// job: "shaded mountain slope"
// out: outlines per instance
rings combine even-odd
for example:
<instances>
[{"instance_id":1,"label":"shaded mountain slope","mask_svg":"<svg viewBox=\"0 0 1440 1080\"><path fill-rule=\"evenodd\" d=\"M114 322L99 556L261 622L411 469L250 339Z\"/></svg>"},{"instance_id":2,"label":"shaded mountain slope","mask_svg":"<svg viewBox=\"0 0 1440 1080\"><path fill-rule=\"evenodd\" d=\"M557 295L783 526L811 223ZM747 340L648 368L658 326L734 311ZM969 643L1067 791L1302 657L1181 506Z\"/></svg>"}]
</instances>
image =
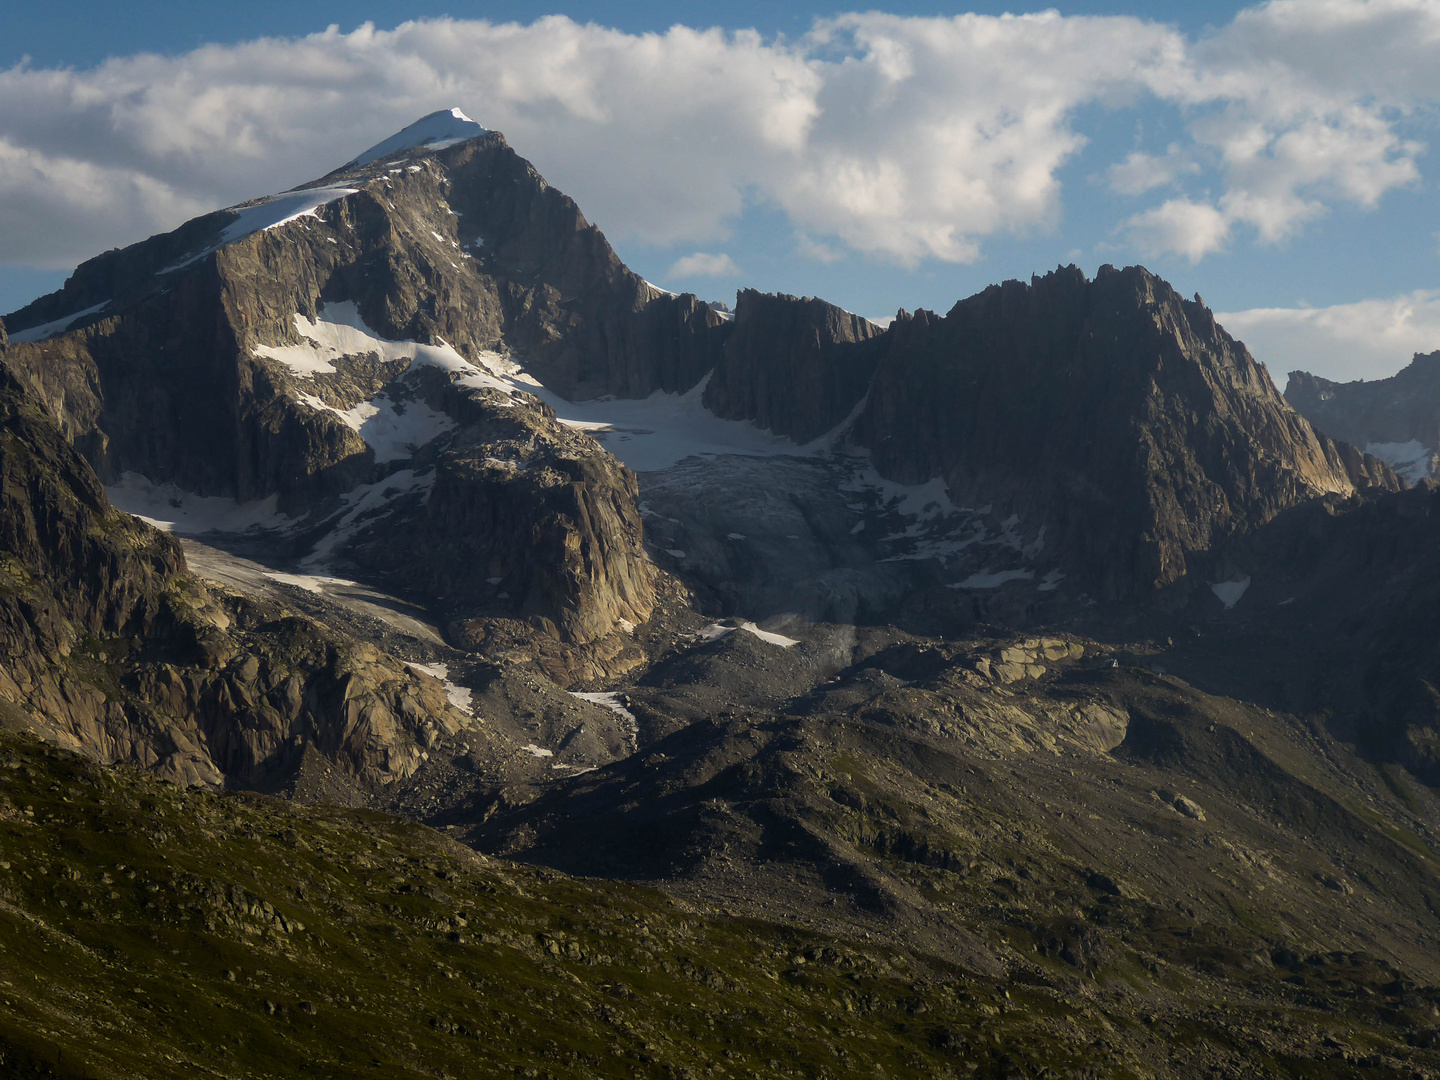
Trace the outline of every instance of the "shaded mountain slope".
<instances>
[{"instance_id":1,"label":"shaded mountain slope","mask_svg":"<svg viewBox=\"0 0 1440 1080\"><path fill-rule=\"evenodd\" d=\"M803 444L820 437L844 421L864 395L882 353L881 330L874 324L817 298L764 294L748 288L738 294L733 325L725 342L723 356L705 388L704 403L714 414L729 419L744 419Z\"/></svg>"},{"instance_id":2,"label":"shaded mountain slope","mask_svg":"<svg viewBox=\"0 0 1440 1080\"><path fill-rule=\"evenodd\" d=\"M1340 383L1301 371L1290 372L1286 399L1319 430L1367 449L1388 462L1411 483L1436 474L1440 440L1440 353L1416 354L1409 365L1389 378Z\"/></svg>"},{"instance_id":3,"label":"shaded mountain slope","mask_svg":"<svg viewBox=\"0 0 1440 1080\"><path fill-rule=\"evenodd\" d=\"M1230 533L1254 528L1288 507L1318 496L1398 483L1386 466L1317 434L1290 408L1243 346L1229 337L1201 304L1182 299L1165 283L1137 266L1120 272L1106 267L1090 282L1074 269L1052 272L1028 285L1012 281L960 302L943 320L920 314L891 328L892 343L857 425L857 440L871 450L880 473L908 483L943 475L956 502L991 502L1019 516L1067 571L1086 578L1101 597L1123 597L1183 578L1188 553L1205 550Z\"/></svg>"},{"instance_id":4,"label":"shaded mountain slope","mask_svg":"<svg viewBox=\"0 0 1440 1080\"><path fill-rule=\"evenodd\" d=\"M981 970L1023 961L977 928L1045 922L1102 894L1124 897L1151 911L1181 909L1204 924L1257 931L1274 949L1375 948L1428 974L1434 934L1424 907L1439 874L1434 792L1370 766L1325 731L1133 666L1108 667L1104 646L1057 638L960 643L901 641L771 707L735 702L722 669L710 672L710 716L678 727L631 759L572 781L530 804L489 809L474 834L482 846L575 872L636 879L757 915L783 912L805 925L866 931L912 942ZM630 706L639 716L674 707L674 690L630 689ZM731 678L791 662L771 646L746 644L749 652L777 652L775 659L731 657ZM1263 927L1243 914L1263 892Z\"/></svg>"}]
</instances>

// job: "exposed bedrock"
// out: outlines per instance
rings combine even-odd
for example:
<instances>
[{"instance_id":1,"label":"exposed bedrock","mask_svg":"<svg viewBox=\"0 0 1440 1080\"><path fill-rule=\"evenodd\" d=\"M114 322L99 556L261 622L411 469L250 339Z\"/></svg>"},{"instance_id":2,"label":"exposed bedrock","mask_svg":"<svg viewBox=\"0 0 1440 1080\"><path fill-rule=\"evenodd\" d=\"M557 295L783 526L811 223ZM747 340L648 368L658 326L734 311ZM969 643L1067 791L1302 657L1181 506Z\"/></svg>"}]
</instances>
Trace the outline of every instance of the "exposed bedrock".
<instances>
[{"instance_id":1,"label":"exposed bedrock","mask_svg":"<svg viewBox=\"0 0 1440 1080\"><path fill-rule=\"evenodd\" d=\"M1258 526L1286 508L1323 494L1346 494L1371 486L1395 488L1400 482L1386 465L1316 431L1283 400L1261 365L1219 326L1203 303L1182 299L1170 286L1142 268L1103 268L1092 282L1073 266L1024 283L1013 280L960 302L942 319L924 311L896 321L855 432L883 475L908 484L943 475L957 504L994 503L1044 527L1044 548L1106 599L1134 595L1185 577L1187 554L1208 549L1224 536Z\"/></svg>"},{"instance_id":2,"label":"exposed bedrock","mask_svg":"<svg viewBox=\"0 0 1440 1080\"><path fill-rule=\"evenodd\" d=\"M9 373L0 370L0 718L103 761L127 761L180 782L272 787L283 783L309 747L355 784L383 784L411 774L435 741L457 734L473 722L450 705L440 681L416 673L369 645L346 638L273 604L257 604L204 585L189 575L174 539L111 507L94 473Z\"/></svg>"},{"instance_id":3,"label":"exposed bedrock","mask_svg":"<svg viewBox=\"0 0 1440 1080\"><path fill-rule=\"evenodd\" d=\"M571 397L688 389L715 365L728 328L706 303L657 291L622 265L600 232L495 134L401 163L381 162L324 179L342 195L293 220L221 244L235 214L224 211L81 266L62 291L17 312L11 322L26 329L91 307L64 333L11 349L13 365L107 482L131 471L197 494L249 501L277 495L281 511L318 520L335 511L336 501L405 467L434 471L428 510L410 509L391 523L389 543L433 554L423 570L380 555L377 547L335 553L357 569L384 566L427 596L474 602L475 611L517 617L534 619L567 641L590 642L649 615L651 573L641 542L633 478L586 437L568 431L539 403L457 385L449 394L421 385L419 398L447 421L409 461L380 457L361 422L381 394L400 401L417 393L405 359L389 362L373 352L339 357L333 373L297 372L260 351L307 344L306 331L346 303L373 340L446 348L461 363L519 358L552 389ZM508 443L494 433L508 424L505 412L530 414ZM501 589L470 587L496 575L507 581ZM402 521L423 531L404 539L393 534Z\"/></svg>"},{"instance_id":4,"label":"exposed bedrock","mask_svg":"<svg viewBox=\"0 0 1440 1080\"><path fill-rule=\"evenodd\" d=\"M739 293L733 326L725 344L724 355L706 387L703 399L707 409L724 418L752 420L759 426L804 444L837 427L863 398L882 355L879 326L819 299L767 294L748 289Z\"/></svg>"}]
</instances>

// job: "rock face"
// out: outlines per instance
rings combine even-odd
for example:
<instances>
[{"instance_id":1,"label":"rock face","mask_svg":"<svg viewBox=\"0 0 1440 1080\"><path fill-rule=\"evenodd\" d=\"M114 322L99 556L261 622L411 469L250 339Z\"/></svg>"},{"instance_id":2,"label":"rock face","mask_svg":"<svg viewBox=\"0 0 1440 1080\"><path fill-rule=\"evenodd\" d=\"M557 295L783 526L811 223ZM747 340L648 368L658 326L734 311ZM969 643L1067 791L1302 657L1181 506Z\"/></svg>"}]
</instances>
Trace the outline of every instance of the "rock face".
<instances>
[{"instance_id":1,"label":"rock face","mask_svg":"<svg viewBox=\"0 0 1440 1080\"><path fill-rule=\"evenodd\" d=\"M1353 499L1327 498L1290 510L1247 541L1236 555L1255 579L1258 595L1247 599L1250 619L1264 636L1248 650L1257 659L1245 662L1268 670L1258 685L1291 683L1281 702L1296 711L1323 716L1339 738L1355 744L1373 759L1401 764L1429 786L1440 784L1440 655L1435 644L1440 636L1440 486L1427 481L1401 492L1371 492Z\"/></svg>"},{"instance_id":2,"label":"rock face","mask_svg":"<svg viewBox=\"0 0 1440 1080\"><path fill-rule=\"evenodd\" d=\"M909 526L887 527L876 559L914 563L930 557L956 569L944 584L979 603L1007 580L1029 581L1042 592L1064 577L1067 591L1113 600L1142 597L1187 578L1193 557L1264 524L1279 512L1320 496L1401 486L1385 463L1318 433L1286 403L1265 372L1199 301L1188 301L1143 268L1102 268L1094 282L1071 266L1025 283L1011 281L959 302L943 319L925 311L900 316L885 332L820 301L742 293L722 362L706 387L705 404L722 416L747 419L805 442L853 416L847 443L866 452L877 476L847 481L844 490L880 490L882 502L892 497L885 484L913 485L913 502L933 504ZM706 551L705 538L692 535L671 546L689 553ZM849 525L858 542L877 534L865 519ZM751 537L755 528L739 521L712 529ZM914 550L882 550L902 536L915 540ZM1006 618L991 604L974 614L984 621ZM647 494L660 519L675 512Z\"/></svg>"},{"instance_id":3,"label":"rock face","mask_svg":"<svg viewBox=\"0 0 1440 1080\"><path fill-rule=\"evenodd\" d=\"M6 720L101 761L134 763L178 782L269 788L280 785L310 747L341 773L364 785L383 784L412 774L429 746L473 723L450 705L440 681L417 674L368 645L341 637L296 614L210 589L187 574L180 548L170 537L111 507L96 476L5 368L0 367L0 652L0 708Z\"/></svg>"},{"instance_id":4,"label":"rock face","mask_svg":"<svg viewBox=\"0 0 1440 1080\"><path fill-rule=\"evenodd\" d=\"M108 483L132 473L197 494L250 502L276 496L279 510L304 521L310 541L341 520L344 534L324 547L325 562L361 573L392 572L429 597L448 596L447 616L532 618L575 644L613 635L620 620L644 622L653 603L652 574L641 545L632 478L591 440L564 429L546 407L519 392L515 355L552 390L571 397L689 389L718 361L726 330L720 315L695 298L661 293L625 268L571 200L551 188L494 133L437 150L412 150L328 176L305 189L203 217L173 232L84 263L61 290L10 316L20 329L10 361ZM407 546L439 557L425 566L401 566L396 554ZM394 514L376 514L373 505L384 491ZM366 503L364 522L338 516Z\"/></svg>"},{"instance_id":5,"label":"rock face","mask_svg":"<svg viewBox=\"0 0 1440 1080\"><path fill-rule=\"evenodd\" d=\"M739 295L734 320L721 360L705 389L703 400L708 409L722 418L752 420L759 426L806 444L843 422L866 392L882 353L879 326L821 300L743 290Z\"/></svg>"},{"instance_id":6,"label":"rock face","mask_svg":"<svg viewBox=\"0 0 1440 1080\"><path fill-rule=\"evenodd\" d=\"M1339 383L1301 371L1291 372L1285 395L1290 404L1320 430L1361 447L1391 464L1402 477L1411 482L1440 473L1440 352L1415 355L1409 366L1387 379Z\"/></svg>"},{"instance_id":7,"label":"rock face","mask_svg":"<svg viewBox=\"0 0 1440 1080\"><path fill-rule=\"evenodd\" d=\"M1230 338L1201 303L1188 301L1143 268L1102 268L1093 282L1072 266L1031 281L998 285L957 304L943 320L922 312L891 327L890 344L857 427L858 442L871 449L881 474L908 483L943 475L955 500L995 502L1026 519L1043 523L1045 551L1058 551L1065 570L1088 576L1102 596L1119 597L1176 581L1185 575L1187 554L1208 549L1224 536L1262 524L1283 509L1320 495L1398 484L1387 466L1315 432L1284 400L1244 346Z\"/></svg>"}]
</instances>

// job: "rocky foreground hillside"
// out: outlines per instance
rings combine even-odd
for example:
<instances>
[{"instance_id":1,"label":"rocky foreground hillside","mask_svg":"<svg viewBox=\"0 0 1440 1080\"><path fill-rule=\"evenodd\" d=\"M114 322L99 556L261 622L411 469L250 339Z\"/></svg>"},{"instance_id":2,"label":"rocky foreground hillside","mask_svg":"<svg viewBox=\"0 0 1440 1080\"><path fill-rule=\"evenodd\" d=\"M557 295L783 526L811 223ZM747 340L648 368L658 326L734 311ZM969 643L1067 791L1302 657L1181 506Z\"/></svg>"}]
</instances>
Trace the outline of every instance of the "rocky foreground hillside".
<instances>
[{"instance_id":1,"label":"rocky foreground hillside","mask_svg":"<svg viewBox=\"0 0 1440 1080\"><path fill-rule=\"evenodd\" d=\"M600 232L495 134L453 112L429 117L311 185L227 209L81 266L65 287L0 323L0 1065L19 1077L294 1076L1440 1076L1440 947L1432 901L1440 892L1437 496L1293 409L1209 311L1141 268L1062 269L879 326L820 300L742 291L733 310L657 290L622 266Z\"/></svg>"}]
</instances>

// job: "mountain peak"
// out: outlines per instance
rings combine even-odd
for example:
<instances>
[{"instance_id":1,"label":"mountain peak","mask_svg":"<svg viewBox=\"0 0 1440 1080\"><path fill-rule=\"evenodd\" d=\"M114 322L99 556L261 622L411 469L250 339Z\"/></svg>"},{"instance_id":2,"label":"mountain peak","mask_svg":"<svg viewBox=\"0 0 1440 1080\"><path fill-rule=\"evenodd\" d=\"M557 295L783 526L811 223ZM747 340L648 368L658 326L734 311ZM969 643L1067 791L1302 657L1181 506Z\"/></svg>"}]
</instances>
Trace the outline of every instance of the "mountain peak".
<instances>
[{"instance_id":1,"label":"mountain peak","mask_svg":"<svg viewBox=\"0 0 1440 1080\"><path fill-rule=\"evenodd\" d=\"M367 150L348 163L346 167L363 166L408 149L423 147L436 149L489 134L489 130L472 120L458 107L432 112Z\"/></svg>"}]
</instances>

